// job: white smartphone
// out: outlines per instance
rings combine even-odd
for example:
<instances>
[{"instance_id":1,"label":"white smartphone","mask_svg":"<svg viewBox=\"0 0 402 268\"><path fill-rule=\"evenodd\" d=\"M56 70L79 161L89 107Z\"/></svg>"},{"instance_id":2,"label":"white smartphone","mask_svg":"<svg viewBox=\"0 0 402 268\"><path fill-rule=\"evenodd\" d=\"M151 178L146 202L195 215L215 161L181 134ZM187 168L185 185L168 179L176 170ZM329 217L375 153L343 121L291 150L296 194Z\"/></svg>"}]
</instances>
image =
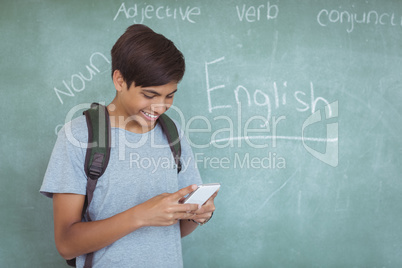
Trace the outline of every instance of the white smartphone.
<instances>
[{"instance_id":1,"label":"white smartphone","mask_svg":"<svg viewBox=\"0 0 402 268\"><path fill-rule=\"evenodd\" d=\"M202 205L220 188L220 184L218 183L208 183L210 184L205 184L199 185L197 189L188 195L183 202L184 203L197 204Z\"/></svg>"}]
</instances>

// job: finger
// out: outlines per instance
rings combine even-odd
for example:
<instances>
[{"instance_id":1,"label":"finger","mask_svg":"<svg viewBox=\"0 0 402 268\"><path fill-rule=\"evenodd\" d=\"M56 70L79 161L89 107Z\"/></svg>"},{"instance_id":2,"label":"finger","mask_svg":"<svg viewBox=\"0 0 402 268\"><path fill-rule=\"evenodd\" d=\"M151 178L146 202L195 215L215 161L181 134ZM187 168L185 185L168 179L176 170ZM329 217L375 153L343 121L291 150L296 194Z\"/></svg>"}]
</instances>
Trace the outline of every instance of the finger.
<instances>
[{"instance_id":1,"label":"finger","mask_svg":"<svg viewBox=\"0 0 402 268\"><path fill-rule=\"evenodd\" d=\"M197 214L201 214L208 213L215 211L215 206L213 200L213 199L210 201L209 201L199 208L196 212Z\"/></svg>"},{"instance_id":2,"label":"finger","mask_svg":"<svg viewBox=\"0 0 402 268\"><path fill-rule=\"evenodd\" d=\"M197 220L195 221L201 222L205 221L211 218L212 214L210 211L209 213L199 214L195 215L192 219Z\"/></svg>"},{"instance_id":3,"label":"finger","mask_svg":"<svg viewBox=\"0 0 402 268\"><path fill-rule=\"evenodd\" d=\"M183 213L176 213L176 217L174 218L183 220L190 219L194 219L197 215L193 213L181 212Z\"/></svg>"},{"instance_id":4,"label":"finger","mask_svg":"<svg viewBox=\"0 0 402 268\"><path fill-rule=\"evenodd\" d=\"M198 208L198 205L196 204L173 204L170 208L170 212L177 214L180 213L188 213L195 214Z\"/></svg>"},{"instance_id":5,"label":"finger","mask_svg":"<svg viewBox=\"0 0 402 268\"><path fill-rule=\"evenodd\" d=\"M181 200L183 197L189 194L198 188L199 187L195 184L193 184L179 190L171 195L174 200L177 201Z\"/></svg>"},{"instance_id":6,"label":"finger","mask_svg":"<svg viewBox=\"0 0 402 268\"><path fill-rule=\"evenodd\" d=\"M180 204L179 207L180 205L180 210L178 211L183 211L194 214L198 209L199 208L197 204Z\"/></svg>"}]
</instances>

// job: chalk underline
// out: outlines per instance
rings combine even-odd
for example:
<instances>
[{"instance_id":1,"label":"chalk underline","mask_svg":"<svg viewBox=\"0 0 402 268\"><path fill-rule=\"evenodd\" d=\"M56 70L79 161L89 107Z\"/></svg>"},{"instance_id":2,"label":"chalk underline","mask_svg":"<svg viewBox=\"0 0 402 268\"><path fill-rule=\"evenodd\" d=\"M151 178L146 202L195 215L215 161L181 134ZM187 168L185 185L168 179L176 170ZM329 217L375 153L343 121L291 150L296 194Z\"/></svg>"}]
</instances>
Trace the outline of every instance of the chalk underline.
<instances>
[{"instance_id":1,"label":"chalk underline","mask_svg":"<svg viewBox=\"0 0 402 268\"><path fill-rule=\"evenodd\" d=\"M324 142L337 142L339 138L319 138L309 137L289 136L274 136L270 135L272 136L250 136L232 137L228 138L216 139L211 141L210 144L228 141L247 140L265 140L269 139L278 140L284 140L303 141Z\"/></svg>"}]
</instances>

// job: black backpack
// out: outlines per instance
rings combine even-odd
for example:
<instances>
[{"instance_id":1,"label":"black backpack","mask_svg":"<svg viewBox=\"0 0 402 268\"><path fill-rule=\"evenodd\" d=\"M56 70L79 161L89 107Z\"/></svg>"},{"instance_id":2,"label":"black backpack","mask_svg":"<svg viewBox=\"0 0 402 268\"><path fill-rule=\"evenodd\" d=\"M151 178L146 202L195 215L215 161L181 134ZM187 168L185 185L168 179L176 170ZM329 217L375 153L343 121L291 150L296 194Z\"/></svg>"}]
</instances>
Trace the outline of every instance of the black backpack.
<instances>
[{"instance_id":1,"label":"black backpack","mask_svg":"<svg viewBox=\"0 0 402 268\"><path fill-rule=\"evenodd\" d=\"M92 103L90 108L84 112L88 128L88 147L86 152L85 165L85 171L88 178L87 181L86 197L82 213L82 218L87 214L87 220L91 221L90 217L87 213L87 209L92 200L94 191L99 177L102 176L106 169L109 161L111 145L111 137L110 133L111 129L108 111L105 106L96 103ZM179 173L181 169L181 164L180 160L181 154L181 148L179 134L175 124L167 115L163 114L158 117L158 122L161 126L163 131L167 138L171 150L174 157L177 168L177 172ZM87 253L84 268L88 268L92 267L93 253ZM67 261L67 264L74 267L76 266L76 258Z\"/></svg>"}]
</instances>

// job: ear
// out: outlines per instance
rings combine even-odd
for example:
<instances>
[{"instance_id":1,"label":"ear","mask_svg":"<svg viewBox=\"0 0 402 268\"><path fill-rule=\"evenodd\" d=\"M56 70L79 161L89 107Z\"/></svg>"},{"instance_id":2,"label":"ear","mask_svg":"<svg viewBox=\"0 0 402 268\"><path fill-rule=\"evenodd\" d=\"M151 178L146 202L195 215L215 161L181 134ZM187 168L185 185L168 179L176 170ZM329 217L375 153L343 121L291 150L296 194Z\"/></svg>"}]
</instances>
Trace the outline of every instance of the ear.
<instances>
[{"instance_id":1,"label":"ear","mask_svg":"<svg viewBox=\"0 0 402 268\"><path fill-rule=\"evenodd\" d=\"M120 92L127 86L123 77L120 71L119 70L115 70L113 73L113 82L117 91Z\"/></svg>"}]
</instances>

